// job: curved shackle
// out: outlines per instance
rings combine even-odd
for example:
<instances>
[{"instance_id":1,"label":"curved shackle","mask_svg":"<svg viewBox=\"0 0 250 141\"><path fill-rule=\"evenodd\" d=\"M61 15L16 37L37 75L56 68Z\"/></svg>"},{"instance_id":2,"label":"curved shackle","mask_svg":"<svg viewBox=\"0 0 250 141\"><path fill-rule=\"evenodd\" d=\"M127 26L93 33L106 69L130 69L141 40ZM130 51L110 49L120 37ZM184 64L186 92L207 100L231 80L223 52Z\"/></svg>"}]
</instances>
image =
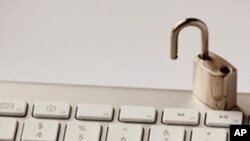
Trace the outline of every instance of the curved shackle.
<instances>
[{"instance_id":1,"label":"curved shackle","mask_svg":"<svg viewBox=\"0 0 250 141\"><path fill-rule=\"evenodd\" d=\"M201 59L205 60L209 58L208 43L208 29L205 23L202 21L198 19L194 18L189 18L177 23L172 30L171 37L171 58L173 59L177 59L178 55L177 56L178 50L178 36L180 31L184 28L188 26L193 26L197 27L201 30L202 40L202 48L200 56Z\"/></svg>"}]
</instances>

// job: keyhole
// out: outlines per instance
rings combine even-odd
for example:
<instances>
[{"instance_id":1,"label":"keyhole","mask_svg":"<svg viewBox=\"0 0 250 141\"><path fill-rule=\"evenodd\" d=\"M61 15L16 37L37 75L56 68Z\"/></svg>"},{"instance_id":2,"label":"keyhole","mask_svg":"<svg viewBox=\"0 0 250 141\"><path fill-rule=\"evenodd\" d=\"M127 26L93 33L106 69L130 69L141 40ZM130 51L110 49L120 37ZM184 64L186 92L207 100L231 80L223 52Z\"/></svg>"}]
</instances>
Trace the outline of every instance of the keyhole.
<instances>
[{"instance_id":1,"label":"keyhole","mask_svg":"<svg viewBox=\"0 0 250 141\"><path fill-rule=\"evenodd\" d=\"M221 67L220 70L222 73L226 74L230 73L230 69L227 67Z\"/></svg>"}]
</instances>

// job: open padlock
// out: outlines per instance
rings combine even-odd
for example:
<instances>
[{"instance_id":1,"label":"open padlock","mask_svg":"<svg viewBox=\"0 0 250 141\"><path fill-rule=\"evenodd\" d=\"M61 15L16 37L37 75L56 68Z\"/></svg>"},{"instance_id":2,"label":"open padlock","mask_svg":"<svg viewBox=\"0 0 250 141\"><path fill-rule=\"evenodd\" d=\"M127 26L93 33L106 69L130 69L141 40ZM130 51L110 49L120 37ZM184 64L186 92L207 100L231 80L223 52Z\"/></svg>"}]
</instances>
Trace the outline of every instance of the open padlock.
<instances>
[{"instance_id":1,"label":"open padlock","mask_svg":"<svg viewBox=\"0 0 250 141\"><path fill-rule=\"evenodd\" d=\"M171 59L177 59L178 41L178 36L180 31L184 28L188 26L193 26L197 27L201 30L202 40L202 50L201 54L195 57L193 61L193 93L197 98L210 107L214 109L223 110L227 110L231 109L236 106L237 96L237 69L232 65L228 62L219 56L209 51L208 50L208 31L207 27L204 22L198 19L193 18L189 18L180 22L173 28L171 38Z\"/></svg>"}]
</instances>

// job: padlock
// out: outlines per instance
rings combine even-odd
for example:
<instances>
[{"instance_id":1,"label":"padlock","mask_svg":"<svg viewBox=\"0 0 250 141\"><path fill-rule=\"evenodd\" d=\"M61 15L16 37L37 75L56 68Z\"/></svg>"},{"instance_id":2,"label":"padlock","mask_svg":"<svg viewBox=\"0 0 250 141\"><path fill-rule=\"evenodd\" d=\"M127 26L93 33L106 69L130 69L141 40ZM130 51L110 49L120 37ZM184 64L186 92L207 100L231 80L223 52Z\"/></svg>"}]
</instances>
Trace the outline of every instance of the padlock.
<instances>
[{"instance_id":1,"label":"padlock","mask_svg":"<svg viewBox=\"0 0 250 141\"><path fill-rule=\"evenodd\" d=\"M193 18L189 18L180 22L173 28L171 36L171 59L177 59L178 41L178 36L180 31L184 28L188 26L193 26L197 27L201 30L202 42L202 49L200 54L194 58L193 63L193 95L208 106L214 109L221 110L229 110L236 106L237 98L237 69L227 61L221 57L212 52L208 51L208 29L205 23L199 19Z\"/></svg>"}]
</instances>

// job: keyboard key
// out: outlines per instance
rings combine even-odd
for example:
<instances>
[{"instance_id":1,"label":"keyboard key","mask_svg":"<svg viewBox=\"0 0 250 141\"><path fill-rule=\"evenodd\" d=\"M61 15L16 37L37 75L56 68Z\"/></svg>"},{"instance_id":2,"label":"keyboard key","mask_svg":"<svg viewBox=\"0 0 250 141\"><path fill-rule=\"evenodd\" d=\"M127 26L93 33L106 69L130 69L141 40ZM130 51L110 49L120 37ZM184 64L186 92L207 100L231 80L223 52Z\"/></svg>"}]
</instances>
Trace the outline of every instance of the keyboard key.
<instances>
[{"instance_id":1,"label":"keyboard key","mask_svg":"<svg viewBox=\"0 0 250 141\"><path fill-rule=\"evenodd\" d=\"M59 131L59 123L57 121L53 121L37 120L29 120L25 122L24 127L22 138L22 141L57 141L57 139Z\"/></svg>"},{"instance_id":2,"label":"keyboard key","mask_svg":"<svg viewBox=\"0 0 250 141\"><path fill-rule=\"evenodd\" d=\"M194 109L189 109L173 108L166 108L164 109L163 118L163 123L168 124L186 125L198 125L199 121L199 111Z\"/></svg>"},{"instance_id":3,"label":"keyboard key","mask_svg":"<svg viewBox=\"0 0 250 141\"><path fill-rule=\"evenodd\" d=\"M206 124L207 126L224 127L229 127L231 125L241 125L243 121L242 122L243 118L243 113L238 111L207 111L206 116Z\"/></svg>"},{"instance_id":4,"label":"keyboard key","mask_svg":"<svg viewBox=\"0 0 250 141\"><path fill-rule=\"evenodd\" d=\"M227 141L227 131L224 129L208 128L194 128L192 132L192 137L191 141Z\"/></svg>"},{"instance_id":5,"label":"keyboard key","mask_svg":"<svg viewBox=\"0 0 250 141\"><path fill-rule=\"evenodd\" d=\"M185 129L182 127L166 126L153 126L150 128L150 132L149 141L184 141L185 135Z\"/></svg>"},{"instance_id":6,"label":"keyboard key","mask_svg":"<svg viewBox=\"0 0 250 141\"><path fill-rule=\"evenodd\" d=\"M14 141L17 127L17 121L15 119L5 118L0 118L0 141Z\"/></svg>"},{"instance_id":7,"label":"keyboard key","mask_svg":"<svg viewBox=\"0 0 250 141\"><path fill-rule=\"evenodd\" d=\"M66 135L65 136L65 140L63 141L99 141L100 139L101 129L101 125L97 123L92 123L74 122L69 122L67 125Z\"/></svg>"},{"instance_id":8,"label":"keyboard key","mask_svg":"<svg viewBox=\"0 0 250 141\"><path fill-rule=\"evenodd\" d=\"M27 103L25 101L13 100L0 100L0 116L25 116L27 108Z\"/></svg>"},{"instance_id":9,"label":"keyboard key","mask_svg":"<svg viewBox=\"0 0 250 141\"><path fill-rule=\"evenodd\" d=\"M142 141L143 129L141 125L133 125L117 124L110 124L108 130L108 132L107 141Z\"/></svg>"},{"instance_id":10,"label":"keyboard key","mask_svg":"<svg viewBox=\"0 0 250 141\"><path fill-rule=\"evenodd\" d=\"M156 118L156 109L154 107L142 106L121 106L120 110L120 114L119 119L121 121L127 122L131 122L148 123L154 123Z\"/></svg>"},{"instance_id":11,"label":"keyboard key","mask_svg":"<svg viewBox=\"0 0 250 141\"><path fill-rule=\"evenodd\" d=\"M59 103L43 102L35 102L34 107L33 116L37 118L43 118L60 119L65 119L69 118L70 114L70 105L67 103Z\"/></svg>"},{"instance_id":12,"label":"keyboard key","mask_svg":"<svg viewBox=\"0 0 250 141\"><path fill-rule=\"evenodd\" d=\"M80 104L78 105L77 116L76 114L77 119L84 120L98 120L107 121L111 121L113 117L113 107L111 105L97 104Z\"/></svg>"}]
</instances>

